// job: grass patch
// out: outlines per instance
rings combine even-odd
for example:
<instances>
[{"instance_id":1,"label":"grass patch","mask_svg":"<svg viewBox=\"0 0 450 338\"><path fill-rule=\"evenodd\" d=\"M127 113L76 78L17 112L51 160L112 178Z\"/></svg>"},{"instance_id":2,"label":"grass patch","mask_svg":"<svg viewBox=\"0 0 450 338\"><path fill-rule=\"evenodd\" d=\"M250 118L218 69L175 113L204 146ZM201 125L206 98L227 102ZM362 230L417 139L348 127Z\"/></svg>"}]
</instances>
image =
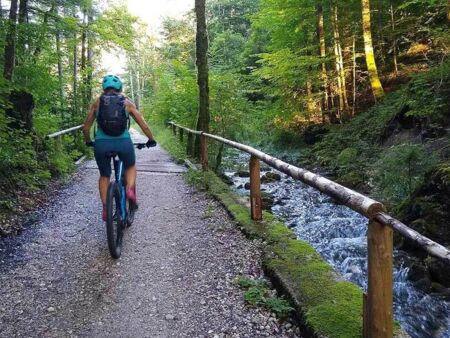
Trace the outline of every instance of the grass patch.
<instances>
[{"instance_id":1,"label":"grass patch","mask_svg":"<svg viewBox=\"0 0 450 338\"><path fill-rule=\"evenodd\" d=\"M186 158L186 146L185 142L181 143L176 139L172 133L171 128L163 126L157 123L153 123L151 126L152 133L153 133L155 138L160 145L165 149L175 158L178 163L183 163Z\"/></svg>"},{"instance_id":2,"label":"grass patch","mask_svg":"<svg viewBox=\"0 0 450 338\"><path fill-rule=\"evenodd\" d=\"M236 283L242 288L246 290L244 294L244 300L249 304L253 306L259 306L264 308L276 314L278 318L284 319L294 310L286 299L272 294L271 290L266 280L260 279L253 279L244 276L240 276L236 279Z\"/></svg>"}]
</instances>

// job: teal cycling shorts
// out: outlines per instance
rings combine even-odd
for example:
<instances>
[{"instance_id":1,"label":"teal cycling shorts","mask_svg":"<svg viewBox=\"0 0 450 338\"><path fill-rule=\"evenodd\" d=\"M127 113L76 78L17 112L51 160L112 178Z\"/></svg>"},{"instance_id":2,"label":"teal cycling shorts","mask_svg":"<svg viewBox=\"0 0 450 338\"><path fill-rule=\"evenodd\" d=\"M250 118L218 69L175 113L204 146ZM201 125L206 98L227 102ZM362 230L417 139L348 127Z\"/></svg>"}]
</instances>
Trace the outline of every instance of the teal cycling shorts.
<instances>
[{"instance_id":1,"label":"teal cycling shorts","mask_svg":"<svg viewBox=\"0 0 450 338\"><path fill-rule=\"evenodd\" d=\"M120 139L99 139L95 140L94 154L101 176L110 177L112 172L111 165L111 158L107 156L109 154L113 152L117 154L120 160L124 163L124 167L128 168L134 165L136 160L135 155L135 151L132 140L129 138L122 138Z\"/></svg>"}]
</instances>

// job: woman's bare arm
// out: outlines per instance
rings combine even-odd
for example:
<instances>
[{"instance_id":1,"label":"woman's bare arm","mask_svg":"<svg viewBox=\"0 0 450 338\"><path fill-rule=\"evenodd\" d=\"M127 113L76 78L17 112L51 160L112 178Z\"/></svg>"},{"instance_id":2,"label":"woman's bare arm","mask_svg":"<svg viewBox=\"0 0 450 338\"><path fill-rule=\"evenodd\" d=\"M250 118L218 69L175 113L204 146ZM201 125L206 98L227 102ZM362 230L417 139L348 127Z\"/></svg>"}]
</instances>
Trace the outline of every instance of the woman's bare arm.
<instances>
[{"instance_id":1,"label":"woman's bare arm","mask_svg":"<svg viewBox=\"0 0 450 338\"><path fill-rule=\"evenodd\" d=\"M136 107L131 101L127 100L126 102L126 106L127 110L128 111L144 133L150 140L154 140L153 134L152 133L149 127L141 113L136 109Z\"/></svg>"},{"instance_id":2,"label":"woman's bare arm","mask_svg":"<svg viewBox=\"0 0 450 338\"><path fill-rule=\"evenodd\" d=\"M88 113L83 126L83 132L85 139L86 142L91 142L90 132L90 128L91 128L94 122L96 117L95 114L98 109L99 101L100 100L96 100L96 101L91 107Z\"/></svg>"}]
</instances>

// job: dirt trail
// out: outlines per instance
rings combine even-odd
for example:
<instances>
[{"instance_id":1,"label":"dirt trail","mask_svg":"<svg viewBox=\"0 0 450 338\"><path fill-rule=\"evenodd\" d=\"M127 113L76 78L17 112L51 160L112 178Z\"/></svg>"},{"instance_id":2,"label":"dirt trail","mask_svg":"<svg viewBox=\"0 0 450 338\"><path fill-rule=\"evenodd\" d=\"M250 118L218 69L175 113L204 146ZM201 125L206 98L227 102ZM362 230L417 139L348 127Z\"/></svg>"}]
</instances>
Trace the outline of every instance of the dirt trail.
<instances>
[{"instance_id":1,"label":"dirt trail","mask_svg":"<svg viewBox=\"0 0 450 338\"><path fill-rule=\"evenodd\" d=\"M194 191L184 182L180 174L185 169L174 164L166 152L159 148L138 151L138 186L140 205L134 224L125 234L122 258L116 262L110 258L106 243L105 227L101 221L97 187L97 174L95 163L89 161L75 174L72 182L59 193L52 205L42 210L40 221L18 237L10 237L0 242L0 337L291 337L296 336L289 324L281 325L267 312L245 306L241 291L232 282L238 274L257 276L261 274L258 247L246 239L237 231L224 210L205 195Z\"/></svg>"}]
</instances>

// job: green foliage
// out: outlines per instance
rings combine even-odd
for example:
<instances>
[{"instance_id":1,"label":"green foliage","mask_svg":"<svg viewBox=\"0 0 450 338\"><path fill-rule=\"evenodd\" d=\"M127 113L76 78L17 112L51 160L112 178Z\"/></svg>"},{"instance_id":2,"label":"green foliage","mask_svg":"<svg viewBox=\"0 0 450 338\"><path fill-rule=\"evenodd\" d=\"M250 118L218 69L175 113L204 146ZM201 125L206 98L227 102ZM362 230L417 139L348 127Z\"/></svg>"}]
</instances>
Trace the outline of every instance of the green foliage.
<instances>
[{"instance_id":1,"label":"green foliage","mask_svg":"<svg viewBox=\"0 0 450 338\"><path fill-rule=\"evenodd\" d=\"M340 152L337 158L337 163L341 166L348 166L352 165L355 161L358 155L358 153L357 149L353 148L346 148Z\"/></svg>"},{"instance_id":2,"label":"green foliage","mask_svg":"<svg viewBox=\"0 0 450 338\"><path fill-rule=\"evenodd\" d=\"M136 36L136 32L133 27L139 19L129 13L125 5L121 6L112 6L102 13L102 14L94 23L91 28L93 32L97 33L102 43L102 47L107 49L120 47L123 50L132 50L134 44L134 40Z\"/></svg>"},{"instance_id":3,"label":"green foliage","mask_svg":"<svg viewBox=\"0 0 450 338\"><path fill-rule=\"evenodd\" d=\"M254 279L244 276L240 276L236 278L236 283L247 291L244 294L244 300L248 303L253 306L260 306L266 308L276 314L280 318L286 318L290 312L294 310L286 299L276 296L272 296L270 290L266 281L261 279Z\"/></svg>"},{"instance_id":4,"label":"green foliage","mask_svg":"<svg viewBox=\"0 0 450 338\"><path fill-rule=\"evenodd\" d=\"M157 120L161 123L172 120L185 125L192 127L194 124L198 107L198 90L196 84L196 79L194 70L190 69L178 61L172 61L170 64L164 65L158 70L159 80L157 85L154 89L154 93L146 110L152 111L152 119Z\"/></svg>"},{"instance_id":5,"label":"green foliage","mask_svg":"<svg viewBox=\"0 0 450 338\"><path fill-rule=\"evenodd\" d=\"M413 190L424 180L424 174L438 161L445 159L445 155L439 160L437 155L426 149L421 145L408 144L408 140L397 140L396 132L390 127L406 116L411 118L415 125L420 125L423 130L436 125L445 125L450 105L450 96L448 90L450 83L448 73L450 63L448 61L428 73L415 76L410 82L398 91L387 94L383 101L341 126L333 126L329 133L323 137L322 141L313 146L314 154L316 161L332 169L337 176L340 183L348 186L360 188L362 183L371 181L374 186L374 192L378 197L387 202L397 203L408 197ZM384 143L397 144L389 148Z\"/></svg>"},{"instance_id":6,"label":"green foliage","mask_svg":"<svg viewBox=\"0 0 450 338\"><path fill-rule=\"evenodd\" d=\"M79 158L86 149L79 132L77 136L64 136L60 142L45 139L47 135L53 132L81 124L88 106L96 79L100 76L101 51L115 49L121 53L132 48L137 35L136 17L131 16L125 7L112 5L106 8L98 1L71 1L40 1L28 2L27 17L25 21L17 24L14 71L12 81L0 80L0 204L6 207L23 203L28 203L28 199L20 199L21 195L45 187L50 179L67 175L73 170L75 160ZM33 99L32 130L22 130L21 115L16 111L7 111L14 108L9 99L11 91L30 93ZM0 44L3 52L5 44L7 20L3 17L0 21ZM5 114L16 116L14 121ZM0 58L2 67L5 58ZM3 208L0 212L0 218L4 212Z\"/></svg>"},{"instance_id":7,"label":"green foliage","mask_svg":"<svg viewBox=\"0 0 450 338\"><path fill-rule=\"evenodd\" d=\"M450 62L447 61L427 74L415 77L404 90L404 105L407 109L407 116L411 116L426 122L427 124L435 122L442 122L443 119L448 117L446 113L450 108Z\"/></svg>"},{"instance_id":8,"label":"green foliage","mask_svg":"<svg viewBox=\"0 0 450 338\"><path fill-rule=\"evenodd\" d=\"M425 173L431 169L436 164L437 159L427 153L422 145L406 144L391 147L383 153L379 160L375 165L375 181L377 184L377 192L386 198L390 200L398 202L410 196L415 188L419 186L423 181Z\"/></svg>"},{"instance_id":9,"label":"green foliage","mask_svg":"<svg viewBox=\"0 0 450 338\"><path fill-rule=\"evenodd\" d=\"M185 145L180 143L177 138L174 137L171 131L171 129L157 122L150 121L152 131L155 136L155 138L162 147L168 150L171 155L175 157L179 161L183 161L186 157L186 149Z\"/></svg>"}]
</instances>

